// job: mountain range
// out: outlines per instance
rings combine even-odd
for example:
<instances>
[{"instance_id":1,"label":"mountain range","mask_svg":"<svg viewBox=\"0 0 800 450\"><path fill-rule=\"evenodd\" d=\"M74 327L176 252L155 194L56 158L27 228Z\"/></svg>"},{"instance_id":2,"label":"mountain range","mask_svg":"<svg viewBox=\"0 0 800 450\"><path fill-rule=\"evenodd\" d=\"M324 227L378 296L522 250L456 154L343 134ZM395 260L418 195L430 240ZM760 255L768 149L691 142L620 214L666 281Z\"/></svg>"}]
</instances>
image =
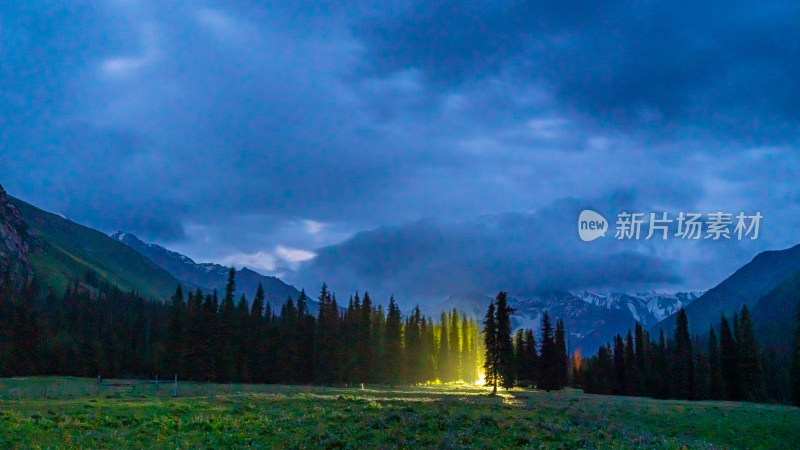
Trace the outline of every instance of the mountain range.
<instances>
[{"instance_id":1,"label":"mountain range","mask_svg":"<svg viewBox=\"0 0 800 450\"><path fill-rule=\"evenodd\" d=\"M156 245L143 242L131 234L117 233L113 237L74 222L62 215L48 212L11 196L0 185L0 280L7 277L16 282L34 274L42 288L61 294L71 285L85 285L88 273L96 274L98 278L124 291L134 291L151 298L168 299L180 283L186 290L199 288L205 292L224 289L227 280L228 268L217 264L197 264L189 258ZM237 292L245 294L251 301L259 283L263 284L269 301L278 310L289 296L296 300L300 293L293 287L274 277L264 276L244 267L236 272ZM317 303L311 300L308 309L315 314L317 310Z\"/></svg>"},{"instance_id":2,"label":"mountain range","mask_svg":"<svg viewBox=\"0 0 800 450\"><path fill-rule=\"evenodd\" d=\"M718 326L723 313L729 318L746 306L751 310L757 336L760 342L785 348L791 340L793 327L800 298L800 244L787 249L762 252L726 279L686 307L686 312L692 334L705 334L711 325ZM667 334L671 333L677 316L673 314L651 327L651 333L658 333L662 328Z\"/></svg>"},{"instance_id":3,"label":"mountain range","mask_svg":"<svg viewBox=\"0 0 800 450\"><path fill-rule=\"evenodd\" d=\"M536 295L509 295L508 300L509 304L514 310L511 317L513 329L529 328L538 333L542 315L547 311L553 319L562 319L569 335L568 347L572 350L580 348L583 354L591 353L613 339L614 335L633 328L637 320L645 326L654 324L689 304L701 295L697 292L666 294L653 292L637 293L611 293L555 291ZM481 295L450 296L442 301L426 306L423 311L428 314L434 314L454 308L481 319L493 297Z\"/></svg>"},{"instance_id":4,"label":"mountain range","mask_svg":"<svg viewBox=\"0 0 800 450\"><path fill-rule=\"evenodd\" d=\"M210 263L197 263L188 257L155 244L144 242L131 233L118 232L113 234L111 238L128 246L166 270L177 279L190 286L197 286L206 291L214 290L223 291L227 282L229 268L218 264ZM245 267L236 271L236 278L237 292L245 294L248 300L252 300L259 284L263 286L267 299L274 309L279 309L289 296L296 300L301 294L295 287L287 284L276 277L263 275ZM309 308L312 313L316 313L316 302L309 302Z\"/></svg>"},{"instance_id":5,"label":"mountain range","mask_svg":"<svg viewBox=\"0 0 800 450\"><path fill-rule=\"evenodd\" d=\"M653 292L637 293L612 293L555 291L533 295L509 294L509 305L516 310L511 317L513 326L537 329L542 315L546 310L552 317L564 320L570 339L570 349L581 348L584 355L593 354L599 346L611 340L616 333L624 333L638 322L649 328L652 337L662 330L669 336L672 332L676 312L682 307L686 309L692 334L701 335L712 325L718 325L721 313L730 317L745 304L750 310L759 342L777 350L779 354L788 350L793 334L800 295L800 245L788 249L762 252L722 282L705 293L693 292L666 294ZM119 232L111 236L74 222L61 215L47 212L9 195L0 186L0 281L7 279L16 284L33 274L43 288L62 293L69 285L84 284L90 273L125 291L133 290L151 298L167 299L179 284L189 289L199 288L206 292L224 289L229 268L213 263L197 263L190 258L160 246L144 242L132 234ZM268 299L276 310L288 297L297 298L299 291L275 277L265 276L246 268L236 271L238 291L251 299L259 282L264 286ZM477 294L453 296L423 305L423 311L430 316L455 308L481 319L493 297ZM312 299L308 307L315 315L318 305Z\"/></svg>"}]
</instances>

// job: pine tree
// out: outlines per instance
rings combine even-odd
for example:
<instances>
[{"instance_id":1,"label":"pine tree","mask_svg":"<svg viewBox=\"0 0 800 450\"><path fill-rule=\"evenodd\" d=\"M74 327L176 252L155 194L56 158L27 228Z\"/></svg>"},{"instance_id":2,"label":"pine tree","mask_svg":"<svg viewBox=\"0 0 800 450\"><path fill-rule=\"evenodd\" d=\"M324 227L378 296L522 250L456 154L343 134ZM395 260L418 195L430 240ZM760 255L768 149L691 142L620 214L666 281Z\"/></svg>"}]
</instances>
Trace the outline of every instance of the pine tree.
<instances>
[{"instance_id":1,"label":"pine tree","mask_svg":"<svg viewBox=\"0 0 800 450\"><path fill-rule=\"evenodd\" d=\"M333 384L342 380L342 363L341 328L338 305L335 298L323 282L319 298L319 313L317 321L316 358L317 365L316 370L316 379L320 382L326 384Z\"/></svg>"},{"instance_id":2,"label":"pine tree","mask_svg":"<svg viewBox=\"0 0 800 450\"><path fill-rule=\"evenodd\" d=\"M550 319L549 313L545 312L541 320L541 329L540 344L541 348L539 358L537 388L547 391L557 389L557 378L555 364L557 353L553 336L553 328Z\"/></svg>"},{"instance_id":3,"label":"pine tree","mask_svg":"<svg viewBox=\"0 0 800 450\"><path fill-rule=\"evenodd\" d=\"M406 378L408 382L416 384L425 381L420 371L422 356L421 313L418 304L407 320L404 335L405 362L404 366L406 369Z\"/></svg>"},{"instance_id":4,"label":"pine tree","mask_svg":"<svg viewBox=\"0 0 800 450\"><path fill-rule=\"evenodd\" d=\"M374 313L371 299L368 292L365 292L363 300L361 305L361 309L358 332L359 337L356 345L359 364L359 378L360 382L365 383L369 381L373 370L373 357L372 324L372 317Z\"/></svg>"},{"instance_id":5,"label":"pine tree","mask_svg":"<svg viewBox=\"0 0 800 450\"><path fill-rule=\"evenodd\" d=\"M218 355L217 351L220 333L218 311L219 304L217 292L215 289L211 295L206 295L203 303L202 314L202 325L199 334L199 340L201 340L198 373L200 374L199 379L203 381L210 381L217 377L217 373L214 365ZM196 295L202 296L198 288Z\"/></svg>"},{"instance_id":6,"label":"pine tree","mask_svg":"<svg viewBox=\"0 0 800 450\"><path fill-rule=\"evenodd\" d=\"M235 276L236 272L234 268L230 268L224 294L223 300L219 308L219 325L216 346L216 364L217 382L226 383L231 381L234 369L233 351L234 345L234 335L236 326L235 321L235 304L234 297L236 289Z\"/></svg>"},{"instance_id":7,"label":"pine tree","mask_svg":"<svg viewBox=\"0 0 800 450\"><path fill-rule=\"evenodd\" d=\"M385 335L384 331L386 322L386 316L382 305L379 305L373 309L372 320L371 345L373 350L372 359L374 363L372 367L372 373L371 377L373 382L377 382L384 383L388 377L386 370L381 361L384 361L386 352L385 343Z\"/></svg>"},{"instance_id":8,"label":"pine tree","mask_svg":"<svg viewBox=\"0 0 800 450\"><path fill-rule=\"evenodd\" d=\"M449 345L448 355L452 381L457 381L462 379L460 355L461 354L459 324L459 318L457 310L454 308L450 314L449 337L448 341Z\"/></svg>"},{"instance_id":9,"label":"pine tree","mask_svg":"<svg viewBox=\"0 0 800 450\"><path fill-rule=\"evenodd\" d=\"M614 373L614 364L611 349L609 343L605 346L601 346L598 353L594 371L596 373L595 378L596 392L602 394L611 394L613 390L615 374Z\"/></svg>"},{"instance_id":10,"label":"pine tree","mask_svg":"<svg viewBox=\"0 0 800 450\"><path fill-rule=\"evenodd\" d=\"M665 399L670 396L669 385L667 378L667 373L669 369L668 352L664 333L662 328L659 334L659 340L656 346L650 372L650 396L661 399Z\"/></svg>"},{"instance_id":11,"label":"pine tree","mask_svg":"<svg viewBox=\"0 0 800 450\"><path fill-rule=\"evenodd\" d=\"M421 365L420 372L424 381L434 381L436 378L436 372L435 361L436 349L434 329L435 327L433 321L423 316L421 324L422 348Z\"/></svg>"},{"instance_id":12,"label":"pine tree","mask_svg":"<svg viewBox=\"0 0 800 450\"><path fill-rule=\"evenodd\" d=\"M713 400L722 400L725 396L722 378L721 363L721 355L716 335L713 326L709 329L708 348L709 380L709 397Z\"/></svg>"},{"instance_id":13,"label":"pine tree","mask_svg":"<svg viewBox=\"0 0 800 450\"><path fill-rule=\"evenodd\" d=\"M386 357L383 362L384 366L388 372L387 381L392 385L399 383L401 379L402 344L402 331L401 314L393 296L390 299L386 320L385 329L385 335Z\"/></svg>"},{"instance_id":14,"label":"pine tree","mask_svg":"<svg viewBox=\"0 0 800 450\"><path fill-rule=\"evenodd\" d=\"M233 379L237 381L251 382L252 380L248 365L248 360L247 355L252 354L254 350L249 339L249 331L250 321L249 310L246 296L242 294L236 308L234 321L235 325L233 336L233 343L232 347L234 364Z\"/></svg>"},{"instance_id":15,"label":"pine tree","mask_svg":"<svg viewBox=\"0 0 800 450\"><path fill-rule=\"evenodd\" d=\"M635 351L635 344L633 340L633 336L629 328L625 341L624 367L625 383L625 389L626 395L633 396L638 396L644 394L639 391L640 381L640 376Z\"/></svg>"},{"instance_id":16,"label":"pine tree","mask_svg":"<svg viewBox=\"0 0 800 450\"><path fill-rule=\"evenodd\" d=\"M499 360L499 370L500 382L505 389L508 389L514 385L514 372L513 349L511 334L510 314L514 310L507 305L507 296L506 292L499 292L495 300L496 305L497 341L497 348Z\"/></svg>"},{"instance_id":17,"label":"pine tree","mask_svg":"<svg viewBox=\"0 0 800 450\"><path fill-rule=\"evenodd\" d=\"M523 379L527 380L527 384L531 386L535 385L537 378L538 355L536 345L536 343L532 329L526 329L524 337L524 347L526 354L525 366L523 368Z\"/></svg>"},{"instance_id":18,"label":"pine tree","mask_svg":"<svg viewBox=\"0 0 800 450\"><path fill-rule=\"evenodd\" d=\"M554 366L556 373L556 382L557 389L561 389L568 384L568 376L567 351L565 339L566 339L566 333L563 321L559 319L557 321L556 330L554 335L555 349L556 352L555 357Z\"/></svg>"},{"instance_id":19,"label":"pine tree","mask_svg":"<svg viewBox=\"0 0 800 450\"><path fill-rule=\"evenodd\" d=\"M452 369L450 363L451 359L449 354L450 350L449 340L448 323L447 317L445 313L442 313L440 317L440 333L439 348L437 360L437 369L438 379L443 383L454 381L452 378Z\"/></svg>"},{"instance_id":20,"label":"pine tree","mask_svg":"<svg viewBox=\"0 0 800 450\"><path fill-rule=\"evenodd\" d=\"M626 391L625 356L625 347L624 342L621 336L617 334L614 339L614 353L613 357L614 367L614 382L612 391L614 395L625 395Z\"/></svg>"},{"instance_id":21,"label":"pine tree","mask_svg":"<svg viewBox=\"0 0 800 450\"><path fill-rule=\"evenodd\" d=\"M522 329L518 329L514 336L513 342L514 354L515 369L514 373L515 377L515 383L522 386L524 378L524 369L527 364L527 356L524 344L524 332Z\"/></svg>"},{"instance_id":22,"label":"pine tree","mask_svg":"<svg viewBox=\"0 0 800 450\"><path fill-rule=\"evenodd\" d=\"M693 350L693 354L695 355L694 366L695 364L693 399L696 400L706 400L710 398L710 367L708 357L703 352L699 344L695 344ZM694 341L699 343L699 338L695 337Z\"/></svg>"},{"instance_id":23,"label":"pine tree","mask_svg":"<svg viewBox=\"0 0 800 450\"><path fill-rule=\"evenodd\" d=\"M676 319L676 326L674 334L674 348L672 352L672 368L673 392L674 396L679 399L692 399L694 395L694 362L692 352L692 346L688 328L688 320L685 311L682 307Z\"/></svg>"},{"instance_id":24,"label":"pine tree","mask_svg":"<svg viewBox=\"0 0 800 450\"><path fill-rule=\"evenodd\" d=\"M289 331L289 334L294 352L291 364L293 379L303 383L310 383L314 378L314 372L319 356L315 339L317 335L317 320L310 312L308 308L309 298L302 289L296 303L294 325ZM338 307L334 299L328 294L327 299L331 304L326 311L335 329L338 325ZM335 338L331 345L334 350L339 348Z\"/></svg>"},{"instance_id":25,"label":"pine tree","mask_svg":"<svg viewBox=\"0 0 800 450\"><path fill-rule=\"evenodd\" d=\"M636 363L639 375L639 380L640 382L639 391L644 394L644 380L647 370L646 366L648 337L641 324L638 321L635 326L635 353Z\"/></svg>"},{"instance_id":26,"label":"pine tree","mask_svg":"<svg viewBox=\"0 0 800 450\"><path fill-rule=\"evenodd\" d=\"M485 377L485 386L493 386L492 395L495 395L497 391L498 380L499 376L499 355L497 341L498 332L495 314L495 306L494 302L490 302L485 318L483 330L485 353L484 371Z\"/></svg>"},{"instance_id":27,"label":"pine tree","mask_svg":"<svg viewBox=\"0 0 800 450\"><path fill-rule=\"evenodd\" d=\"M747 399L754 400L763 400L764 396L763 374L762 369L759 349L754 335L752 322L746 305L743 306L739 320L739 338L737 341L737 346L739 350L739 363L741 371L742 383L743 391Z\"/></svg>"},{"instance_id":28,"label":"pine tree","mask_svg":"<svg viewBox=\"0 0 800 450\"><path fill-rule=\"evenodd\" d=\"M723 384L726 394L726 399L731 400L743 400L742 383L739 362L739 354L737 345L726 317L722 314L720 326L720 339L721 369Z\"/></svg>"},{"instance_id":29,"label":"pine tree","mask_svg":"<svg viewBox=\"0 0 800 450\"><path fill-rule=\"evenodd\" d=\"M474 341L471 324L466 315L462 316L461 329L461 354L460 358L461 362L461 367L462 379L465 383L472 384L474 383L476 378L475 372L474 349L473 351Z\"/></svg>"},{"instance_id":30,"label":"pine tree","mask_svg":"<svg viewBox=\"0 0 800 450\"><path fill-rule=\"evenodd\" d=\"M265 293L262 284L259 282L249 314L249 323L246 331L250 352L247 356L248 360L248 371L253 379L263 382L267 380L267 375L266 364L268 357L267 342L267 322L264 317L265 307Z\"/></svg>"},{"instance_id":31,"label":"pine tree","mask_svg":"<svg viewBox=\"0 0 800 450\"><path fill-rule=\"evenodd\" d=\"M172 295L170 306L170 317L167 330L165 360L163 366L167 374L178 374L184 378L184 373L182 364L185 351L184 321L187 315L182 287L179 284L173 297Z\"/></svg>"}]
</instances>

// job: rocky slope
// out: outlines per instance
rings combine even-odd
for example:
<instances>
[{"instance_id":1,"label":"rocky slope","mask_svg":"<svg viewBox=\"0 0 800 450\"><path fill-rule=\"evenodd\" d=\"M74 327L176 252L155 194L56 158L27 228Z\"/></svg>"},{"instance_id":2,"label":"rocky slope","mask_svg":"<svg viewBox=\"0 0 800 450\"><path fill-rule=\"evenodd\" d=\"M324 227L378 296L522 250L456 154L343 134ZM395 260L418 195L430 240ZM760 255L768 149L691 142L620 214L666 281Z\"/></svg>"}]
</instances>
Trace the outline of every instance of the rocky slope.
<instances>
[{"instance_id":1,"label":"rocky slope","mask_svg":"<svg viewBox=\"0 0 800 450\"><path fill-rule=\"evenodd\" d=\"M37 245L36 241L30 233L28 224L24 221L16 207L10 203L6 191L0 185L0 283L7 278L14 284L18 285L32 273L29 257L30 253Z\"/></svg>"}]
</instances>

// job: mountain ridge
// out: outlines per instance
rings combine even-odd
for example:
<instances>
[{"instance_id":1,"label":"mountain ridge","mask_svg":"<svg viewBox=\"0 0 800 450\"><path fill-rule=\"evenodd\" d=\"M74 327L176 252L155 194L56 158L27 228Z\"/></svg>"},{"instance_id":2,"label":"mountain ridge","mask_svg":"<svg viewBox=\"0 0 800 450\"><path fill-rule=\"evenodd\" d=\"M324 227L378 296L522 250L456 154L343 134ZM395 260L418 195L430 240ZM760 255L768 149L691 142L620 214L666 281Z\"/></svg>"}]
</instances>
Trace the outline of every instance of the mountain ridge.
<instances>
[{"instance_id":1,"label":"mountain ridge","mask_svg":"<svg viewBox=\"0 0 800 450\"><path fill-rule=\"evenodd\" d=\"M165 300L175 291L179 281L156 264L123 244L116 241L99 231L64 218L60 215L45 211L17 198L7 195L8 204L14 208L18 218L22 220L31 239L36 242L27 255L31 270L43 287L62 293L71 285L82 283L90 272L97 274L99 278L125 291L133 290L147 297ZM7 217L2 224L3 228L8 227Z\"/></svg>"},{"instance_id":2,"label":"mountain ridge","mask_svg":"<svg viewBox=\"0 0 800 450\"><path fill-rule=\"evenodd\" d=\"M654 292L638 293L623 293L619 292L603 293L584 291L577 292L555 291L536 295L508 294L509 306L515 309L511 316L513 329L530 328L538 333L541 317L546 310L553 319L563 319L571 341L570 349L580 348L584 354L590 354L606 343L611 341L617 333L622 334L634 327L637 321L646 327L665 317L667 313L671 313L689 304L701 295L697 292L667 294ZM487 295L473 294L469 295L453 296L425 307L423 312L436 314L455 308L480 319L484 316L489 303L493 298Z\"/></svg>"},{"instance_id":3,"label":"mountain ridge","mask_svg":"<svg viewBox=\"0 0 800 450\"><path fill-rule=\"evenodd\" d=\"M774 289L792 274L800 269L800 244L786 249L765 251L758 254L749 262L737 270L731 275L686 307L686 311L690 328L697 333L705 333L710 325L718 325L721 314L731 316L745 305L751 310L760 299ZM677 314L672 314L650 328L651 334L663 329L665 333L671 333Z\"/></svg>"},{"instance_id":4,"label":"mountain ridge","mask_svg":"<svg viewBox=\"0 0 800 450\"><path fill-rule=\"evenodd\" d=\"M157 244L147 243L131 233L119 231L110 235L111 238L131 248L161 267L182 282L199 287L204 290L209 292L215 289L221 291L225 288L229 271L228 267L214 263L197 263L191 258ZM235 279L238 294L244 293L248 301L252 301L259 283L263 286L267 299L274 309L279 309L290 295L295 301L301 293L293 286L285 283L277 277L264 275L245 267L236 271ZM316 302L309 300L309 310L314 314Z\"/></svg>"}]
</instances>

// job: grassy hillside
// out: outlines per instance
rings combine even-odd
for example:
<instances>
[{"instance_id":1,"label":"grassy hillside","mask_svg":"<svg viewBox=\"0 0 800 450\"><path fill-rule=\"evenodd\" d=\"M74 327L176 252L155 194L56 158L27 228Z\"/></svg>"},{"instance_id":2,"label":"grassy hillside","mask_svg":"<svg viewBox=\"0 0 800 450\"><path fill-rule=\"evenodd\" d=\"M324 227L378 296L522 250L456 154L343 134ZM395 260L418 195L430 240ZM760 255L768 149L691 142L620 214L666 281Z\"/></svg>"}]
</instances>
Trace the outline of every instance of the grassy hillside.
<instances>
[{"instance_id":1,"label":"grassy hillside","mask_svg":"<svg viewBox=\"0 0 800 450\"><path fill-rule=\"evenodd\" d=\"M300 386L181 384L179 396L173 399L168 386L162 386L157 396L153 386L127 387L107 395L104 387L97 393L89 380L54 378L37 378L21 380L0 379L0 390L15 392L29 385L41 391L49 384L56 399L5 399L0 416L0 448L142 448L301 448L797 448L800 441L800 409L794 407L724 402L661 401L639 398L586 395L574 390L550 393L515 389L495 397L486 396L488 390L469 386L414 387L353 389ZM58 391L81 383L88 393L78 397L58 398Z\"/></svg>"},{"instance_id":2,"label":"grassy hillside","mask_svg":"<svg viewBox=\"0 0 800 450\"><path fill-rule=\"evenodd\" d=\"M125 291L133 289L144 295L162 299L168 298L174 291L179 282L167 272L134 250L99 231L74 223L59 216L39 209L23 201L10 197L10 201L18 208L22 216L42 243L41 249L32 254L30 259L35 273L45 286L54 288L59 293L63 292L69 283L82 278L92 269L103 279Z\"/></svg>"}]
</instances>

